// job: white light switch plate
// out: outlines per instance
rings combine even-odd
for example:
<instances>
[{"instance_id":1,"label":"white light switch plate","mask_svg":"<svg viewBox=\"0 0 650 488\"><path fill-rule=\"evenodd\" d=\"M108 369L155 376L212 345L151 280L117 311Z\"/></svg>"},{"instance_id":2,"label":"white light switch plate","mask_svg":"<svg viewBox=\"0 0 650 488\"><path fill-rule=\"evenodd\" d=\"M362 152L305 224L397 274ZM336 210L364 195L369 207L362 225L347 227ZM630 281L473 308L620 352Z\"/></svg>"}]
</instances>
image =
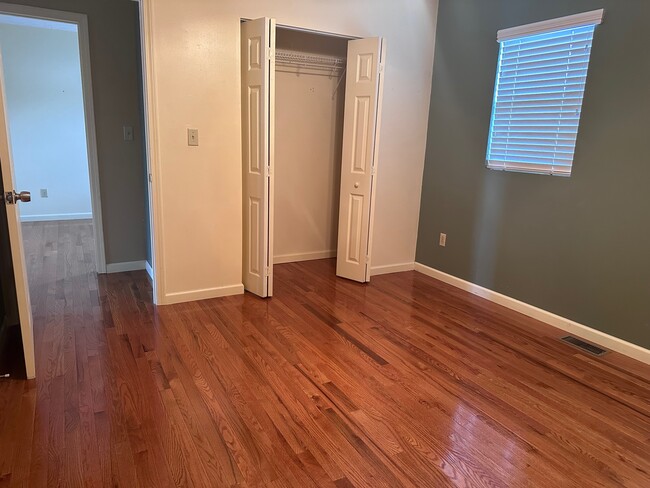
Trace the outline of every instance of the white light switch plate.
<instances>
[{"instance_id":1,"label":"white light switch plate","mask_svg":"<svg viewBox=\"0 0 650 488\"><path fill-rule=\"evenodd\" d=\"M199 146L198 129L188 129L188 146Z\"/></svg>"}]
</instances>

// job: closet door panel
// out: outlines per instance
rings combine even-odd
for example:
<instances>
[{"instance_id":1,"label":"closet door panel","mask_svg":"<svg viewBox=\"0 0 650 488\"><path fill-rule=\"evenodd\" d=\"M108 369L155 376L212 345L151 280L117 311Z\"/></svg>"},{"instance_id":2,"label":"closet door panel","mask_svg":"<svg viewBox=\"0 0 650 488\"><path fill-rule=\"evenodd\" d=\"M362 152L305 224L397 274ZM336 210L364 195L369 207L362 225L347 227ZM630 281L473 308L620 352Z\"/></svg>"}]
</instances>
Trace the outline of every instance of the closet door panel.
<instances>
[{"instance_id":1,"label":"closet door panel","mask_svg":"<svg viewBox=\"0 0 650 488\"><path fill-rule=\"evenodd\" d=\"M275 20L266 18L246 22L242 24L241 46L242 60L242 114L243 186L243 280L245 289L261 297L272 296L272 206L273 126L274 80Z\"/></svg>"},{"instance_id":2,"label":"closet door panel","mask_svg":"<svg viewBox=\"0 0 650 488\"><path fill-rule=\"evenodd\" d=\"M383 61L382 56L383 41L380 37L350 41L348 47L341 182L337 263L337 275L346 278L360 282L370 281L370 257L374 192L377 159L376 155L379 136L379 122L381 107L381 82Z\"/></svg>"}]
</instances>

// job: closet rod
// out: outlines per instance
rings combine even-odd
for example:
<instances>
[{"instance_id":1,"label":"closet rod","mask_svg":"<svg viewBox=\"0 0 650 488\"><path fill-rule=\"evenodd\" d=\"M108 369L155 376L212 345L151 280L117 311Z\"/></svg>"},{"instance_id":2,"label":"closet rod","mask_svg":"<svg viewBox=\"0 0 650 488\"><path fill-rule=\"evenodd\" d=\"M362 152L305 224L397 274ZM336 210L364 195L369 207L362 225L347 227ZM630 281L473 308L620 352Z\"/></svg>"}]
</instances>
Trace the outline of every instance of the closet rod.
<instances>
[{"instance_id":1,"label":"closet rod","mask_svg":"<svg viewBox=\"0 0 650 488\"><path fill-rule=\"evenodd\" d=\"M277 67L275 72L293 74L299 77L303 75L316 76L320 76L330 78L337 79L341 77L341 71L335 72L323 70L316 70L307 68L287 67Z\"/></svg>"},{"instance_id":2,"label":"closet rod","mask_svg":"<svg viewBox=\"0 0 650 488\"><path fill-rule=\"evenodd\" d=\"M311 71L320 71L332 75L337 75L341 73L344 69L344 67L320 66L308 64L290 63L280 63L276 62L276 66L278 69L282 68L303 69Z\"/></svg>"}]
</instances>

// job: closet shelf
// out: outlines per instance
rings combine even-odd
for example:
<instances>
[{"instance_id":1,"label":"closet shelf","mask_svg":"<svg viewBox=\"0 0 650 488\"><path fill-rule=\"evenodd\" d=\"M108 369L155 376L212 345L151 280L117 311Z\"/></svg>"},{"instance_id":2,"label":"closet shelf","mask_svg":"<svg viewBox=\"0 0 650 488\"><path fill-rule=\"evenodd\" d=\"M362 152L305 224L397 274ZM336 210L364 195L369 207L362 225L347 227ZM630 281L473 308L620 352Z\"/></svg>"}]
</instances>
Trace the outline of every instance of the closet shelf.
<instances>
[{"instance_id":1,"label":"closet shelf","mask_svg":"<svg viewBox=\"0 0 650 488\"><path fill-rule=\"evenodd\" d=\"M278 49L275 54L275 58L276 66L306 68L312 70L328 71L333 75L340 73L345 67L346 63L345 59L332 56L321 55Z\"/></svg>"}]
</instances>

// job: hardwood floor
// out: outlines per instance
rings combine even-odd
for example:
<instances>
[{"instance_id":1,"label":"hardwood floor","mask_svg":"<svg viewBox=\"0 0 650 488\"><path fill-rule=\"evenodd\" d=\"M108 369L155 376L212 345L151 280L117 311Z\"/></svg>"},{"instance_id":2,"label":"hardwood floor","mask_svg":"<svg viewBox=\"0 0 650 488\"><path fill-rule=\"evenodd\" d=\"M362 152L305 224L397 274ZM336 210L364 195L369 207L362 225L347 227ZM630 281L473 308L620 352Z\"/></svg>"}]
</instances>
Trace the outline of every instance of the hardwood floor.
<instances>
[{"instance_id":1,"label":"hardwood floor","mask_svg":"<svg viewBox=\"0 0 650 488\"><path fill-rule=\"evenodd\" d=\"M34 314L38 379L34 382L0 381L0 486L112 486L137 487L191 486L470 487L650 487L650 368L615 353L596 359L558 341L560 331L414 272L375 277L368 287L335 278L333 260L276 266L275 298L264 301L248 295L156 308L151 305L151 287L144 271L96 277L94 273L92 235L89 223L49 223L25 227Z\"/></svg>"}]
</instances>

